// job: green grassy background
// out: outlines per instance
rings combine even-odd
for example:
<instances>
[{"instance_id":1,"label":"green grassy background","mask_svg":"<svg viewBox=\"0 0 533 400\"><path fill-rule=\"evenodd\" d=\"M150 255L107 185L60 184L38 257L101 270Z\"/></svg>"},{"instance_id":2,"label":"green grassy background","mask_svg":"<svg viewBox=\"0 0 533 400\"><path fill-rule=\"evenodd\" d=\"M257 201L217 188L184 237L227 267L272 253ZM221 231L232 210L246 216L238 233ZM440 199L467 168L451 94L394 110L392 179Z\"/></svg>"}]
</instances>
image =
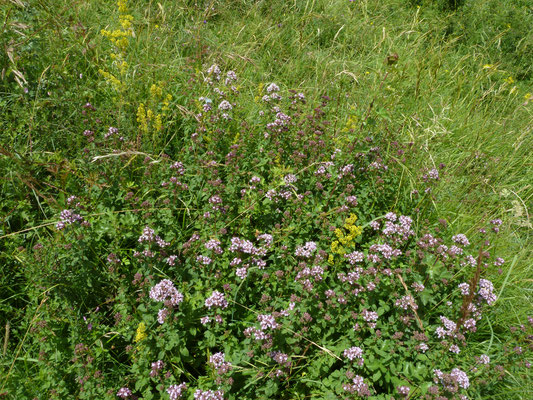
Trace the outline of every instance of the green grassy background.
<instances>
[{"instance_id":1,"label":"green grassy background","mask_svg":"<svg viewBox=\"0 0 533 400\"><path fill-rule=\"evenodd\" d=\"M53 198L61 193L61 177L50 170L59 165L76 175L76 158L82 154L80 103L90 101L108 116L108 123L126 131L135 127L135 112L139 103L145 102L152 83L163 82L179 106L170 118L168 131L187 132L186 116L192 105L186 83L190 71L203 70L214 62L236 71L248 88L273 82L283 87L305 92L311 103L326 94L336 100L336 126L343 127L351 115L368 115L365 123L372 124L378 118L402 141L413 141L418 149L418 170L406 171L405 182L413 182L423 168L446 164L445 173L435 193L438 200L428 212L448 221L454 231L474 236L481 225L496 217L505 220L500 237L492 247L507 261L503 272L490 277L501 294L491 337L479 346L506 341L509 326L525 324L531 311L532 270L531 253L533 174L532 162L533 136L533 13L530 1L475 0L462 2L389 0L385 1L312 0L292 1L137 1L130 4L135 33L125 56L130 68L124 78L126 89L118 95L104 80L98 69L109 70L111 47L99 30L117 28L118 12L113 1L11 0L0 5L0 70L0 124L1 212L0 243L5 274L0 277L1 310L12 318L13 305L23 310L26 303L20 246L26 245L22 235L5 235L52 221L59 208ZM529 378L510 376L508 388L499 398L530 398ZM146 146L141 150L157 153L169 150L171 133ZM393 53L399 57L393 66L384 61ZM1 363L11 363L4 355Z\"/></svg>"}]
</instances>

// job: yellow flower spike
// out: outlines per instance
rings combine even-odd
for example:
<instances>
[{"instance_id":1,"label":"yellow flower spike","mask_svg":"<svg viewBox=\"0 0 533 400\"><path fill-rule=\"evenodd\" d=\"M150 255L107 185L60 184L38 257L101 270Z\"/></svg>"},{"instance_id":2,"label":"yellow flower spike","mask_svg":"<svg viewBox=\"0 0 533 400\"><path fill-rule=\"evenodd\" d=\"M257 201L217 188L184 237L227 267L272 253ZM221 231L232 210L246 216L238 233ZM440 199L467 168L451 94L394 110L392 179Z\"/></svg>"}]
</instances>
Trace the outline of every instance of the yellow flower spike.
<instances>
[{"instance_id":1,"label":"yellow flower spike","mask_svg":"<svg viewBox=\"0 0 533 400\"><path fill-rule=\"evenodd\" d=\"M162 129L162 121L161 114L157 114L155 118L154 127L156 131L161 131Z\"/></svg>"},{"instance_id":2,"label":"yellow flower spike","mask_svg":"<svg viewBox=\"0 0 533 400\"><path fill-rule=\"evenodd\" d=\"M162 97L162 88L159 86L155 84L152 84L150 89L150 93L152 97L156 99Z\"/></svg>"},{"instance_id":3,"label":"yellow flower spike","mask_svg":"<svg viewBox=\"0 0 533 400\"><path fill-rule=\"evenodd\" d=\"M120 65L120 71L121 75L123 75L127 72L128 66L128 65L126 61L122 61L122 63Z\"/></svg>"},{"instance_id":4,"label":"yellow flower spike","mask_svg":"<svg viewBox=\"0 0 533 400\"><path fill-rule=\"evenodd\" d=\"M137 113L137 121L142 131L147 131L147 123L145 105L142 103L138 106Z\"/></svg>"},{"instance_id":5,"label":"yellow flower spike","mask_svg":"<svg viewBox=\"0 0 533 400\"><path fill-rule=\"evenodd\" d=\"M136 332L134 340L135 343L137 343L143 340L147 337L146 328L146 326L144 322L140 322L138 326Z\"/></svg>"},{"instance_id":6,"label":"yellow flower spike","mask_svg":"<svg viewBox=\"0 0 533 400\"><path fill-rule=\"evenodd\" d=\"M126 14L128 11L127 4L127 0L118 0L117 3L119 13L124 14Z\"/></svg>"}]
</instances>

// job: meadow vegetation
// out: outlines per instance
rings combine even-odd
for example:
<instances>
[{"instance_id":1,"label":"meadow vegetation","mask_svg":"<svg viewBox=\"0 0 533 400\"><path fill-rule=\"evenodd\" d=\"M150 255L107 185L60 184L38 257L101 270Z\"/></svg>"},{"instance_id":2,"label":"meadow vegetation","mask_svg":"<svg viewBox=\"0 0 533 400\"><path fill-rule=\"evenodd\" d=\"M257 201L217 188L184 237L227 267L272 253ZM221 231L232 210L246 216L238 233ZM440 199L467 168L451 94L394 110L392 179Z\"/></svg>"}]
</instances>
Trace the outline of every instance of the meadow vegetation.
<instances>
[{"instance_id":1,"label":"meadow vegetation","mask_svg":"<svg viewBox=\"0 0 533 400\"><path fill-rule=\"evenodd\" d=\"M533 177L533 10L528 0L385 0L255 0L120 0L116 1L10 0L0 4L0 339L0 399L441 399L530 399L533 395L531 376L533 333L531 252Z\"/></svg>"}]
</instances>

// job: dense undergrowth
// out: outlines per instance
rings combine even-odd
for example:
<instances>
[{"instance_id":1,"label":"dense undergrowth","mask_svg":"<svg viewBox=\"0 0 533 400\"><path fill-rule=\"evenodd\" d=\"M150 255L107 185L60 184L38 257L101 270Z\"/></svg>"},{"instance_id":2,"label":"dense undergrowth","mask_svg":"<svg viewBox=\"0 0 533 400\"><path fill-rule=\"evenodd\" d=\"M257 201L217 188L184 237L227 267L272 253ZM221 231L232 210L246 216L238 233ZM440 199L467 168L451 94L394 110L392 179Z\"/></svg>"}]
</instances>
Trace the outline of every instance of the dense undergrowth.
<instances>
[{"instance_id":1,"label":"dense undergrowth","mask_svg":"<svg viewBox=\"0 0 533 400\"><path fill-rule=\"evenodd\" d=\"M0 399L80 399L237 399L369 398L378 399L527 399L531 397L531 257L532 135L532 10L527 1L383 1L195 1L83 2L13 0L2 5L0 128L1 203L0 350Z\"/></svg>"}]
</instances>

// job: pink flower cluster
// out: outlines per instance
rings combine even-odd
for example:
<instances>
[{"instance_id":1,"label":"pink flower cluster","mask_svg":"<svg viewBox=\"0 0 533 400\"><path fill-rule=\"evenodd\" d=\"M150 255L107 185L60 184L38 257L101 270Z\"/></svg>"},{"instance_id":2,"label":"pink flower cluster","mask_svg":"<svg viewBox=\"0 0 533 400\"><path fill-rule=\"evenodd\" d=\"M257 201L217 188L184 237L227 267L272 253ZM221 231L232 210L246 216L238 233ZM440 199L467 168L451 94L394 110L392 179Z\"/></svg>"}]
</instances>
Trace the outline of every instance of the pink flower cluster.
<instances>
[{"instance_id":1,"label":"pink flower cluster","mask_svg":"<svg viewBox=\"0 0 533 400\"><path fill-rule=\"evenodd\" d=\"M286 354L279 351L274 351L269 354L272 359L277 362L277 363L286 367L288 367L292 364L289 360L289 356Z\"/></svg>"},{"instance_id":2,"label":"pink flower cluster","mask_svg":"<svg viewBox=\"0 0 533 400\"><path fill-rule=\"evenodd\" d=\"M164 367L165 365L165 364L162 360L158 360L158 361L152 363L151 366L150 376L152 377L156 377Z\"/></svg>"},{"instance_id":3,"label":"pink flower cluster","mask_svg":"<svg viewBox=\"0 0 533 400\"><path fill-rule=\"evenodd\" d=\"M478 293L477 293L480 299L482 299L487 302L488 305L492 305L497 299L497 297L494 293L494 287L491 281L484 279L480 279L479 282L479 288Z\"/></svg>"},{"instance_id":4,"label":"pink flower cluster","mask_svg":"<svg viewBox=\"0 0 533 400\"><path fill-rule=\"evenodd\" d=\"M462 234L459 234L452 237L452 241L465 247L469 245L470 243L466 235Z\"/></svg>"},{"instance_id":5,"label":"pink flower cluster","mask_svg":"<svg viewBox=\"0 0 533 400\"><path fill-rule=\"evenodd\" d=\"M403 396L406 397L409 395L410 391L410 387L406 386L398 386L397 389L398 393Z\"/></svg>"},{"instance_id":6,"label":"pink flower cluster","mask_svg":"<svg viewBox=\"0 0 533 400\"><path fill-rule=\"evenodd\" d=\"M401 240L404 241L408 239L409 237L414 235L414 232L411 228L412 222L413 222L411 218L403 215L399 217L394 213L390 212L385 215L386 220L382 231L385 236L390 237L395 236L395 241Z\"/></svg>"},{"instance_id":7,"label":"pink flower cluster","mask_svg":"<svg viewBox=\"0 0 533 400\"><path fill-rule=\"evenodd\" d=\"M444 387L444 389L450 392L456 392L458 387L466 389L470 386L469 379L466 373L458 368L454 368L449 374L444 373L440 370L436 369L433 371L435 375L435 381L441 383Z\"/></svg>"},{"instance_id":8,"label":"pink flower cluster","mask_svg":"<svg viewBox=\"0 0 533 400\"><path fill-rule=\"evenodd\" d=\"M170 280L166 279L160 282L151 288L150 293L150 298L154 300L159 302L163 302L167 306L176 306L183 301L184 297L182 293L181 293L175 288L173 283Z\"/></svg>"},{"instance_id":9,"label":"pink flower cluster","mask_svg":"<svg viewBox=\"0 0 533 400\"><path fill-rule=\"evenodd\" d=\"M354 251L351 253L345 254L344 256L348 261L351 265L354 265L363 261L364 259L364 253L358 251Z\"/></svg>"},{"instance_id":10,"label":"pink flower cluster","mask_svg":"<svg viewBox=\"0 0 533 400\"><path fill-rule=\"evenodd\" d=\"M310 258L312 254L317 248L317 246L315 242L309 241L311 242L306 242L304 246L300 246L296 248L295 252L295 256L306 258Z\"/></svg>"},{"instance_id":11,"label":"pink flower cluster","mask_svg":"<svg viewBox=\"0 0 533 400\"><path fill-rule=\"evenodd\" d=\"M397 257L402 254L401 250L397 249L395 249L388 244L374 244L369 247L369 252L376 253L381 253L382 257L389 260L393 257Z\"/></svg>"},{"instance_id":12,"label":"pink flower cluster","mask_svg":"<svg viewBox=\"0 0 533 400\"><path fill-rule=\"evenodd\" d=\"M158 323L163 324L170 312L170 311L167 307L177 306L178 304L182 302L184 298L183 294L178 291L170 280L166 279L160 282L150 289L150 298L154 300L159 302L163 302L166 307L161 309L159 310L158 315Z\"/></svg>"},{"instance_id":13,"label":"pink flower cluster","mask_svg":"<svg viewBox=\"0 0 533 400\"><path fill-rule=\"evenodd\" d=\"M65 228L65 226L73 224L76 222L78 222L83 225L88 225L88 224L81 215L69 209L65 209L60 212L60 217L61 221L59 221L56 225L57 230L61 230Z\"/></svg>"},{"instance_id":14,"label":"pink flower cluster","mask_svg":"<svg viewBox=\"0 0 533 400\"><path fill-rule=\"evenodd\" d=\"M125 387L121 387L117 393L117 396L122 398L125 399L131 396L132 396L132 392L129 388Z\"/></svg>"},{"instance_id":15,"label":"pink flower cluster","mask_svg":"<svg viewBox=\"0 0 533 400\"><path fill-rule=\"evenodd\" d=\"M404 295L404 296L397 300L396 299L395 306L396 306L406 310L411 306L414 310L418 309L418 306L411 295Z\"/></svg>"},{"instance_id":16,"label":"pink flower cluster","mask_svg":"<svg viewBox=\"0 0 533 400\"><path fill-rule=\"evenodd\" d=\"M221 352L219 352L210 356L209 363L214 367L217 372L218 375L222 375L228 372L232 369L232 367L231 363L225 361L225 354Z\"/></svg>"},{"instance_id":17,"label":"pink flower cluster","mask_svg":"<svg viewBox=\"0 0 533 400\"><path fill-rule=\"evenodd\" d=\"M162 248L166 247L171 243L169 243L165 241L157 235L156 235L154 230L148 227L143 228L143 232L139 238L138 237L138 242L140 243L149 242L147 243L155 242Z\"/></svg>"},{"instance_id":18,"label":"pink flower cluster","mask_svg":"<svg viewBox=\"0 0 533 400\"><path fill-rule=\"evenodd\" d=\"M349 348L344 350L343 354L344 356L345 357L351 361L352 361L356 360L359 366L363 365L364 361L363 354L363 350L359 347L354 346L354 347Z\"/></svg>"},{"instance_id":19,"label":"pink flower cluster","mask_svg":"<svg viewBox=\"0 0 533 400\"><path fill-rule=\"evenodd\" d=\"M209 250L211 250L216 254L222 254L223 252L222 248L220 247L221 243L219 240L215 239L212 239L205 243L205 248Z\"/></svg>"},{"instance_id":20,"label":"pink flower cluster","mask_svg":"<svg viewBox=\"0 0 533 400\"><path fill-rule=\"evenodd\" d=\"M269 314L259 314L257 318L260 323L261 330L272 329L276 329L280 326L279 325L276 321L274 316Z\"/></svg>"},{"instance_id":21,"label":"pink flower cluster","mask_svg":"<svg viewBox=\"0 0 533 400\"><path fill-rule=\"evenodd\" d=\"M438 338L440 339L446 337L446 336L451 337L456 337L457 325L456 323L441 315L440 319L444 327L437 327L435 332L436 332Z\"/></svg>"},{"instance_id":22,"label":"pink flower cluster","mask_svg":"<svg viewBox=\"0 0 533 400\"><path fill-rule=\"evenodd\" d=\"M362 376L356 375L352 380L352 384L344 384L343 387L344 390L349 392L350 393L357 393L358 396L363 397L367 397L371 395L368 385L364 383L364 380Z\"/></svg>"},{"instance_id":23,"label":"pink flower cluster","mask_svg":"<svg viewBox=\"0 0 533 400\"><path fill-rule=\"evenodd\" d=\"M212 390L208 390L204 391L199 389L197 389L194 394L194 399L197 400L224 400L224 392L221 390L214 391Z\"/></svg>"},{"instance_id":24,"label":"pink flower cluster","mask_svg":"<svg viewBox=\"0 0 533 400\"><path fill-rule=\"evenodd\" d=\"M208 297L205 301L205 305L209 310L213 307L218 307L223 309L227 307L228 303L226 299L224 294L216 290L214 291L213 291L210 297Z\"/></svg>"},{"instance_id":25,"label":"pink flower cluster","mask_svg":"<svg viewBox=\"0 0 533 400\"><path fill-rule=\"evenodd\" d=\"M304 287L305 290L310 291L313 289L313 282L317 282L323 280L324 269L319 266L313 266L312 268L308 267L304 267L301 271L299 271L295 279L296 282L300 282Z\"/></svg>"},{"instance_id":26,"label":"pink flower cluster","mask_svg":"<svg viewBox=\"0 0 533 400\"><path fill-rule=\"evenodd\" d=\"M181 398L186 391L187 387L186 383L182 383L179 385L175 385L175 384L168 387L166 391L169 394L170 400L176 400Z\"/></svg>"},{"instance_id":27,"label":"pink flower cluster","mask_svg":"<svg viewBox=\"0 0 533 400\"><path fill-rule=\"evenodd\" d=\"M358 281L363 273L363 269L359 267L356 267L356 268L347 274L343 273L342 272L337 274L338 279L343 283L347 282L351 285L355 285Z\"/></svg>"},{"instance_id":28,"label":"pink flower cluster","mask_svg":"<svg viewBox=\"0 0 533 400\"><path fill-rule=\"evenodd\" d=\"M258 248L256 248L252 242L246 239L242 239L234 236L231 240L231 244L229 250L229 251L234 252L239 251L247 254L258 255L264 255L264 251Z\"/></svg>"}]
</instances>

